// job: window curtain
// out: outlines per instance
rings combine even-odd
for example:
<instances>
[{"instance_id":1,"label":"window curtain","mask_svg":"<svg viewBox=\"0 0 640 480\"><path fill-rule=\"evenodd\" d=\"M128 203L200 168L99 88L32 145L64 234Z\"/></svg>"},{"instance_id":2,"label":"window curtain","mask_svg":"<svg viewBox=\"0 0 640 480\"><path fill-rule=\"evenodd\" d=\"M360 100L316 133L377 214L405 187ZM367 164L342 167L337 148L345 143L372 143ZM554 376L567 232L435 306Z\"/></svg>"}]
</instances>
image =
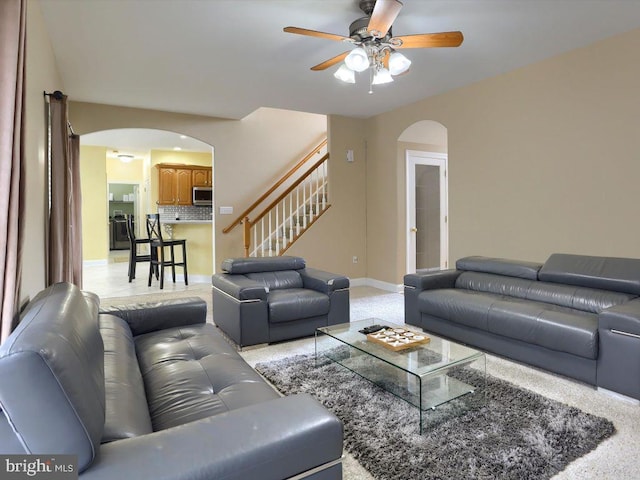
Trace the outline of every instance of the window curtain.
<instances>
[{"instance_id":1,"label":"window curtain","mask_svg":"<svg viewBox=\"0 0 640 480\"><path fill-rule=\"evenodd\" d=\"M25 65L26 0L0 0L0 7L0 299L2 306L2 312L0 318L0 341L4 340L13 328L19 304L20 291L24 201L24 145Z\"/></svg>"},{"instance_id":2,"label":"window curtain","mask_svg":"<svg viewBox=\"0 0 640 480\"><path fill-rule=\"evenodd\" d=\"M59 282L71 282L82 288L82 249L81 226L81 202L79 152L79 137L71 132L68 119L67 96L57 91L49 95L49 210L47 270L47 286Z\"/></svg>"}]
</instances>

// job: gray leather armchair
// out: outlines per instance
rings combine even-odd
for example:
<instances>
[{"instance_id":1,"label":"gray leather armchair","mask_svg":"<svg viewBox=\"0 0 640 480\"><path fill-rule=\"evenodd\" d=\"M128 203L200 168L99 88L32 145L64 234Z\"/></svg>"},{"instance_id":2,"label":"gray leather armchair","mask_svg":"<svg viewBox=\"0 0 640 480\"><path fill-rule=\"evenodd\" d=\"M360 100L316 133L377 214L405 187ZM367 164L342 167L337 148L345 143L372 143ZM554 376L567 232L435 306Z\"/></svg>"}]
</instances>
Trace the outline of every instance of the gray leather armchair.
<instances>
[{"instance_id":1,"label":"gray leather armchair","mask_svg":"<svg viewBox=\"0 0 640 480\"><path fill-rule=\"evenodd\" d=\"M230 338L241 347L290 339L313 335L317 327L349 322L349 279L343 276L307 267L303 258L288 256L254 258L234 258L225 260L221 267L223 273L213 274L213 316L215 324Z\"/></svg>"}]
</instances>

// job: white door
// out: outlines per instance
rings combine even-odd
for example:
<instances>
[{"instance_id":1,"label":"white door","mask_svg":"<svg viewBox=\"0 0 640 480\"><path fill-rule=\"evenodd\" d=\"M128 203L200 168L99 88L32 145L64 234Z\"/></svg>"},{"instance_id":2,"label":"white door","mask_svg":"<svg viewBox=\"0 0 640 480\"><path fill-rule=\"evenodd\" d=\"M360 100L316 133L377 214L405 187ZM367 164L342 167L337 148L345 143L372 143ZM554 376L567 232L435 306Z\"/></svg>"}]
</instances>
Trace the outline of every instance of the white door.
<instances>
[{"instance_id":1,"label":"white door","mask_svg":"<svg viewBox=\"0 0 640 480\"><path fill-rule=\"evenodd\" d=\"M448 268L448 222L447 199L447 154L408 150L406 152L407 217L406 221L407 273L413 273L418 269L435 269Z\"/></svg>"}]
</instances>

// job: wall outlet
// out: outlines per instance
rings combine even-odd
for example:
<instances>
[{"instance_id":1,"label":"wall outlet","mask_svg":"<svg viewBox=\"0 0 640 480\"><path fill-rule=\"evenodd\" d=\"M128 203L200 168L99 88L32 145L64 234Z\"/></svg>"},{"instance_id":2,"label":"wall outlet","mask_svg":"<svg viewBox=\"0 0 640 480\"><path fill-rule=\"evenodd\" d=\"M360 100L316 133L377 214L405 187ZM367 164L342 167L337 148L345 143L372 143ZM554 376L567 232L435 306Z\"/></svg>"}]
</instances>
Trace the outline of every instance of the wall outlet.
<instances>
[{"instance_id":1,"label":"wall outlet","mask_svg":"<svg viewBox=\"0 0 640 480\"><path fill-rule=\"evenodd\" d=\"M359 263L358 262L358 258L357 256L353 256L352 258L352 262L355 264Z\"/></svg>"}]
</instances>

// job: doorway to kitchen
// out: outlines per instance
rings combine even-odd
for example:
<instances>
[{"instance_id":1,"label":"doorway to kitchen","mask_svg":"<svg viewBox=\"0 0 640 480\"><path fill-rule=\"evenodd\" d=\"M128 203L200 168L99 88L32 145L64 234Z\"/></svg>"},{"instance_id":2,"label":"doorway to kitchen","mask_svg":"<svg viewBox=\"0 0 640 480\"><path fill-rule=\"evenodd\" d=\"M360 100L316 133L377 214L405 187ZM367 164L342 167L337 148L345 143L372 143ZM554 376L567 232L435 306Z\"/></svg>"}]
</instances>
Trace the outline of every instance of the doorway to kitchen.
<instances>
[{"instance_id":1,"label":"doorway to kitchen","mask_svg":"<svg viewBox=\"0 0 640 480\"><path fill-rule=\"evenodd\" d=\"M129 215L133 216L134 232L136 237L141 237L141 223L140 201L139 194L142 187L139 183L119 183L108 183L108 206L109 240L110 262L127 261L128 259L130 244L127 232L126 222Z\"/></svg>"},{"instance_id":2,"label":"doorway to kitchen","mask_svg":"<svg viewBox=\"0 0 640 480\"><path fill-rule=\"evenodd\" d=\"M136 275L132 282L128 283L129 243L125 223L127 215L133 215L136 238L147 239L146 214L157 213L161 215L163 230L167 237L184 238L188 241L189 284L209 283L213 270L215 226L212 204L205 206L193 202L192 191L195 186L200 188L204 180L213 191L213 147L196 139L173 132L150 129L125 128L84 134L81 138L81 174L83 217L83 271L85 288L103 296L127 296L132 294L148 292L147 280L148 264L138 263ZM188 195L176 195L176 204L166 204L159 180L160 171L170 167L180 172L189 171ZM147 254L148 245L137 245L139 254ZM170 285L173 290L187 287L182 281ZM203 179L191 173L207 172Z\"/></svg>"}]
</instances>

